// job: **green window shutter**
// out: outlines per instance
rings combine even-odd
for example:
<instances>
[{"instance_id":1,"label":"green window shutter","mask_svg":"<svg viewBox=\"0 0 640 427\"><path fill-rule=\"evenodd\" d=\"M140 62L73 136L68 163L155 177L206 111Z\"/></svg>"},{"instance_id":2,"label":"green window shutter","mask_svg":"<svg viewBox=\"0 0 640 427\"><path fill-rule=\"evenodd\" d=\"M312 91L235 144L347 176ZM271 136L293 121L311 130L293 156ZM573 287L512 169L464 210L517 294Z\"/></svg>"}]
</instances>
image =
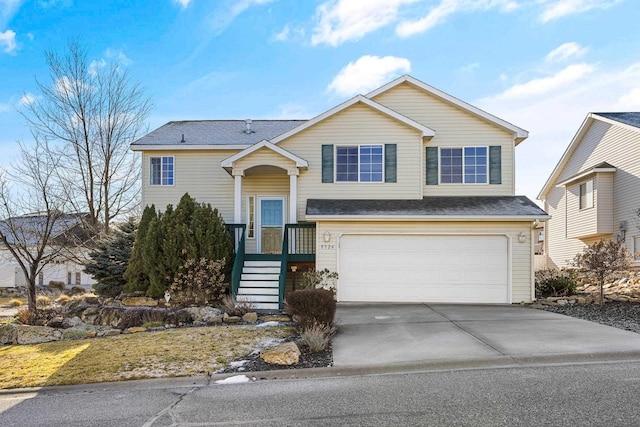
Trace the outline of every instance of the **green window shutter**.
<instances>
[{"instance_id":1,"label":"green window shutter","mask_svg":"<svg viewBox=\"0 0 640 427\"><path fill-rule=\"evenodd\" d=\"M501 184L501 146L489 146L489 184Z\"/></svg>"},{"instance_id":2,"label":"green window shutter","mask_svg":"<svg viewBox=\"0 0 640 427\"><path fill-rule=\"evenodd\" d=\"M426 147L426 185L438 185L438 147Z\"/></svg>"},{"instance_id":3,"label":"green window shutter","mask_svg":"<svg viewBox=\"0 0 640 427\"><path fill-rule=\"evenodd\" d=\"M332 144L322 145L322 183L334 183L334 149Z\"/></svg>"},{"instance_id":4,"label":"green window shutter","mask_svg":"<svg viewBox=\"0 0 640 427\"><path fill-rule=\"evenodd\" d=\"M393 183L397 182L397 144L385 144L385 150L384 154L385 158L385 182L389 183Z\"/></svg>"}]
</instances>

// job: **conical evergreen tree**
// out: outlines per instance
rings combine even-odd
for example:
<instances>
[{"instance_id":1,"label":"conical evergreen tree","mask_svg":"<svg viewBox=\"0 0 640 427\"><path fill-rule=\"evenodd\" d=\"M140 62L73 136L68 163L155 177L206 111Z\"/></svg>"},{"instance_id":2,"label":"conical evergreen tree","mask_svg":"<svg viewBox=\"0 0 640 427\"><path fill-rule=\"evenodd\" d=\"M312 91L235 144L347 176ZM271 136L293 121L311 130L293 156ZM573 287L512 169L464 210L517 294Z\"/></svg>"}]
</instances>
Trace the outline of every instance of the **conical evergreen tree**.
<instances>
[{"instance_id":1,"label":"conical evergreen tree","mask_svg":"<svg viewBox=\"0 0 640 427\"><path fill-rule=\"evenodd\" d=\"M121 293L126 283L124 276L130 258L136 235L137 225L133 218L129 218L126 222L120 224L112 234L100 240L95 251L89 253L90 261L86 263L84 271L92 276L97 282L93 287L97 294L107 296L115 296Z\"/></svg>"},{"instance_id":2,"label":"conical evergreen tree","mask_svg":"<svg viewBox=\"0 0 640 427\"><path fill-rule=\"evenodd\" d=\"M125 289L126 292L141 291L147 291L150 283L148 274L144 265L143 258L143 249L150 223L158 218L154 205L145 207L137 231L134 245L131 254L128 265L124 274L124 278L126 282Z\"/></svg>"}]
</instances>

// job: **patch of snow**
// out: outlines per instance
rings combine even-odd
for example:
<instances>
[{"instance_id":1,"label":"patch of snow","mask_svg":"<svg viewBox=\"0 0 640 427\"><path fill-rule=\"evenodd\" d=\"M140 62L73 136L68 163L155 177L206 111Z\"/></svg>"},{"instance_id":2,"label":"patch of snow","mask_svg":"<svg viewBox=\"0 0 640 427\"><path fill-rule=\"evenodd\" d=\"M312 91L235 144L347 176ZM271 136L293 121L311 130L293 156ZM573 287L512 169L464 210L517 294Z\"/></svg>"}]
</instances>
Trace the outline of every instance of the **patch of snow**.
<instances>
[{"instance_id":1,"label":"patch of snow","mask_svg":"<svg viewBox=\"0 0 640 427\"><path fill-rule=\"evenodd\" d=\"M270 347L274 347L282 343L285 340L282 338L265 338L260 342L259 346L262 348Z\"/></svg>"},{"instance_id":2,"label":"patch of snow","mask_svg":"<svg viewBox=\"0 0 640 427\"><path fill-rule=\"evenodd\" d=\"M260 327L264 328L269 327L275 327L280 325L280 323L276 321L269 321L267 322L266 322L256 325L256 327Z\"/></svg>"},{"instance_id":3,"label":"patch of snow","mask_svg":"<svg viewBox=\"0 0 640 427\"><path fill-rule=\"evenodd\" d=\"M374 318L377 320L384 320L389 319L392 317L390 316L375 316Z\"/></svg>"},{"instance_id":4,"label":"patch of snow","mask_svg":"<svg viewBox=\"0 0 640 427\"><path fill-rule=\"evenodd\" d=\"M232 376L222 380L218 380L213 383L215 384L235 384L246 383L251 381L251 379L245 375L235 375L237 376Z\"/></svg>"},{"instance_id":5,"label":"patch of snow","mask_svg":"<svg viewBox=\"0 0 640 427\"><path fill-rule=\"evenodd\" d=\"M239 360L237 361L233 361L230 363L230 367L233 368L241 367L242 366L249 362L248 360Z\"/></svg>"}]
</instances>

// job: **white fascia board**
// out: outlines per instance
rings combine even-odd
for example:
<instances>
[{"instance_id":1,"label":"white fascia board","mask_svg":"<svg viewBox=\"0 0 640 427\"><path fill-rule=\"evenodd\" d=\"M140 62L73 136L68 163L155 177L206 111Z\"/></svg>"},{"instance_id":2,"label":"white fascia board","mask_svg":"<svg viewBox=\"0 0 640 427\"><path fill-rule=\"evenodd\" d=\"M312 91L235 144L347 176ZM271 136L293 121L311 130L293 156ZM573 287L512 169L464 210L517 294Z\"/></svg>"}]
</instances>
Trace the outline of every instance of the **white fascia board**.
<instances>
[{"instance_id":1,"label":"white fascia board","mask_svg":"<svg viewBox=\"0 0 640 427\"><path fill-rule=\"evenodd\" d=\"M282 141L344 110L357 103L362 103L380 112L422 132L422 137L431 137L435 136L435 131L419 123L368 98L361 95L358 95L331 109L315 117L293 129L270 140L273 144L277 144Z\"/></svg>"},{"instance_id":2,"label":"white fascia board","mask_svg":"<svg viewBox=\"0 0 640 427\"><path fill-rule=\"evenodd\" d=\"M568 162L571 156L579 144L589 128L595 119L593 113L589 113L574 136L554 169L547 180L537 197L538 200L544 201L548 193L554 185L554 183L562 170Z\"/></svg>"},{"instance_id":3,"label":"white fascia board","mask_svg":"<svg viewBox=\"0 0 640 427\"><path fill-rule=\"evenodd\" d=\"M409 75L404 75L371 92L366 95L367 98L372 98L391 89L396 86L402 83L407 82L472 114L511 132L513 132L516 146L528 137L529 132L474 106L463 101L438 89L423 82Z\"/></svg>"},{"instance_id":4,"label":"white fascia board","mask_svg":"<svg viewBox=\"0 0 640 427\"><path fill-rule=\"evenodd\" d=\"M308 162L286 150L283 149L266 140L263 140L226 159L221 162L221 166L224 168L230 168L235 161L247 156L263 147L267 148L293 161L298 168L308 168Z\"/></svg>"},{"instance_id":5,"label":"white fascia board","mask_svg":"<svg viewBox=\"0 0 640 427\"><path fill-rule=\"evenodd\" d=\"M166 145L131 145L130 148L133 151L179 151L202 150L243 150L247 148L247 145L204 145L206 144L198 145L184 145L168 144Z\"/></svg>"},{"instance_id":6,"label":"white fascia board","mask_svg":"<svg viewBox=\"0 0 640 427\"><path fill-rule=\"evenodd\" d=\"M556 187L563 187L587 177L599 173L611 173L616 172L617 168L593 168L586 171L557 184L556 183Z\"/></svg>"},{"instance_id":7,"label":"white fascia board","mask_svg":"<svg viewBox=\"0 0 640 427\"><path fill-rule=\"evenodd\" d=\"M640 132L640 128L620 122L616 120L601 116L596 113L591 113L592 116L603 122L623 128L629 130L633 131L637 133Z\"/></svg>"},{"instance_id":8,"label":"white fascia board","mask_svg":"<svg viewBox=\"0 0 640 427\"><path fill-rule=\"evenodd\" d=\"M551 218L551 215L528 216L463 216L453 215L449 216L443 215L436 216L422 215L306 215L304 220L311 221L382 221L386 222L401 221L431 221L444 222L448 221L457 222L467 221L482 222L529 222L536 221L545 222Z\"/></svg>"}]
</instances>

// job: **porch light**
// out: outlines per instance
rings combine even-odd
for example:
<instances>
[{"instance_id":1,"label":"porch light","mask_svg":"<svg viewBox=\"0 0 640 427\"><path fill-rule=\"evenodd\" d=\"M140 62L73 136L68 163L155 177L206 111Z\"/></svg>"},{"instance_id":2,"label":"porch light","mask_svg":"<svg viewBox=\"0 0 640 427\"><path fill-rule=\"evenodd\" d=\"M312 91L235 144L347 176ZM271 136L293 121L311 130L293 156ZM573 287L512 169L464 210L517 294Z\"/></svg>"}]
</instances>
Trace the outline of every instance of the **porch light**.
<instances>
[{"instance_id":1,"label":"porch light","mask_svg":"<svg viewBox=\"0 0 640 427\"><path fill-rule=\"evenodd\" d=\"M518 239L519 243L525 243L526 240L526 236L524 232L520 232L518 235Z\"/></svg>"},{"instance_id":2,"label":"porch light","mask_svg":"<svg viewBox=\"0 0 640 427\"><path fill-rule=\"evenodd\" d=\"M325 231L323 234L323 238L324 242L329 242L331 239L331 233L329 231Z\"/></svg>"}]
</instances>

